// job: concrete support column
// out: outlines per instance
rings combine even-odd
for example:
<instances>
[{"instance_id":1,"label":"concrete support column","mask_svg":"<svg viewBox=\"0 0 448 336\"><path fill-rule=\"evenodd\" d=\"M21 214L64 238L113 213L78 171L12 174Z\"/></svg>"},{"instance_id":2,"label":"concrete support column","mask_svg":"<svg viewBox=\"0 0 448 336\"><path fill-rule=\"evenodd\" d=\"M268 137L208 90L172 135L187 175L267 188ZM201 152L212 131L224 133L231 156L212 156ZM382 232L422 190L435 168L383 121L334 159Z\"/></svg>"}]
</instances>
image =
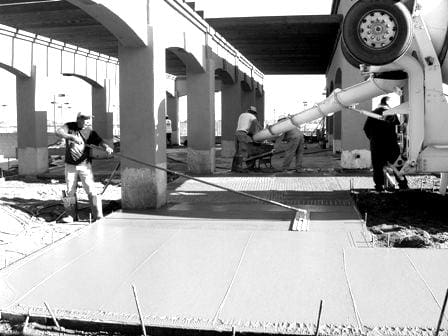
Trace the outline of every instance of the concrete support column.
<instances>
[{"instance_id":1,"label":"concrete support column","mask_svg":"<svg viewBox=\"0 0 448 336\"><path fill-rule=\"evenodd\" d=\"M250 106L254 104L254 100L253 91L244 89L245 85L243 85L243 88L241 98L241 109L240 113L247 110Z\"/></svg>"},{"instance_id":2,"label":"concrete support column","mask_svg":"<svg viewBox=\"0 0 448 336\"><path fill-rule=\"evenodd\" d=\"M180 133L179 110L179 98L167 93L167 114L171 121L172 125L172 131L171 141L173 145L179 145L180 143Z\"/></svg>"},{"instance_id":3,"label":"concrete support column","mask_svg":"<svg viewBox=\"0 0 448 336\"><path fill-rule=\"evenodd\" d=\"M156 34L153 27L148 27L148 46L139 48L129 48L119 45L120 74L120 113L121 155L128 157L160 167L166 168L166 134L165 130L166 92L165 86L159 84L166 82L165 67L165 49L163 45L163 36ZM121 162L122 196L122 209L140 209L157 208L166 204L166 191L167 179L166 172L123 158Z\"/></svg>"},{"instance_id":4,"label":"concrete support column","mask_svg":"<svg viewBox=\"0 0 448 336\"><path fill-rule=\"evenodd\" d=\"M337 112L333 115L333 153L340 153L342 150L342 112L341 111Z\"/></svg>"},{"instance_id":5,"label":"concrete support column","mask_svg":"<svg viewBox=\"0 0 448 336\"><path fill-rule=\"evenodd\" d=\"M228 85L224 84L222 86L221 98L222 104L222 146L221 157L233 157L235 150L235 132L239 115L241 114L242 91L240 82Z\"/></svg>"},{"instance_id":6,"label":"concrete support column","mask_svg":"<svg viewBox=\"0 0 448 336\"><path fill-rule=\"evenodd\" d=\"M263 125L264 127L265 117L265 99L264 94L260 95L256 95L256 98L255 105L257 109L258 119L262 126Z\"/></svg>"},{"instance_id":7,"label":"concrete support column","mask_svg":"<svg viewBox=\"0 0 448 336\"><path fill-rule=\"evenodd\" d=\"M36 175L48 171L48 147L46 117L46 112L35 112L36 69L34 66L30 78L24 78L17 76L16 85L17 111L17 127L18 149L18 155L19 175Z\"/></svg>"},{"instance_id":8,"label":"concrete support column","mask_svg":"<svg viewBox=\"0 0 448 336\"><path fill-rule=\"evenodd\" d=\"M100 87L92 86L92 113L93 119L92 124L93 128L103 139L107 144L113 148L113 113L107 111L107 86L105 85L104 87ZM107 155L102 151L94 151L93 156L98 157L104 157Z\"/></svg>"},{"instance_id":9,"label":"concrete support column","mask_svg":"<svg viewBox=\"0 0 448 336\"><path fill-rule=\"evenodd\" d=\"M215 168L215 112L214 108L215 74L213 61L210 57L207 61L207 70L203 73L199 73L191 72L187 67L187 85L188 99L187 103L188 117L188 152L187 161L189 171L199 174L206 174L213 173Z\"/></svg>"},{"instance_id":10,"label":"concrete support column","mask_svg":"<svg viewBox=\"0 0 448 336\"><path fill-rule=\"evenodd\" d=\"M327 136L328 144L332 149L333 145L333 141L334 139L333 132L333 116L329 116L331 117L326 117L326 122Z\"/></svg>"}]
</instances>

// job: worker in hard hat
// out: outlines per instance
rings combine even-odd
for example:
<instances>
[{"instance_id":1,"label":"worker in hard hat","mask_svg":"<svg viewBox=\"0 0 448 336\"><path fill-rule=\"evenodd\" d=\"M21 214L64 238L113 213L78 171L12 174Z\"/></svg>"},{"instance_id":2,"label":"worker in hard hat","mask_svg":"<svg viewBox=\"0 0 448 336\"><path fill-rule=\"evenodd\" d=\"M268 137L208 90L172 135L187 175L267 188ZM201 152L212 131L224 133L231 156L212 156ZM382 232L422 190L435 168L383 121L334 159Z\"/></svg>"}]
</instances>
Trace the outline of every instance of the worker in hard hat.
<instances>
[{"instance_id":1,"label":"worker in hard hat","mask_svg":"<svg viewBox=\"0 0 448 336\"><path fill-rule=\"evenodd\" d=\"M392 164L396 161L400 154L400 149L397 140L396 126L400 124L398 117L395 115L390 115L381 120L369 117L365 123L363 129L370 142L371 157L373 172L373 179L376 191L380 192L384 190L385 178L384 168L390 164ZM381 99L379 106L371 112L381 115L389 108L388 102L390 97L386 96ZM408 189L408 184L405 176L399 176L394 172L396 178L400 189Z\"/></svg>"},{"instance_id":2,"label":"worker in hard hat","mask_svg":"<svg viewBox=\"0 0 448 336\"><path fill-rule=\"evenodd\" d=\"M295 127L283 133L277 138L275 142L275 146L277 149L281 146L285 152L284 157L282 164L281 171L288 171L289 167L295 158L295 162L294 169L297 173L302 171L302 165L304 149L304 136L298 127ZM286 120L288 118L285 116L281 116L278 121Z\"/></svg>"},{"instance_id":3,"label":"worker in hard hat","mask_svg":"<svg viewBox=\"0 0 448 336\"><path fill-rule=\"evenodd\" d=\"M243 163L245 159L253 154L252 148L254 147L254 142L252 136L262 128L257 118L257 110L255 106L250 106L246 111L240 114L237 125L235 136L235 154L233 159L231 171L236 172L246 172L255 168L255 160L251 160L246 162L247 169L243 168Z\"/></svg>"}]
</instances>

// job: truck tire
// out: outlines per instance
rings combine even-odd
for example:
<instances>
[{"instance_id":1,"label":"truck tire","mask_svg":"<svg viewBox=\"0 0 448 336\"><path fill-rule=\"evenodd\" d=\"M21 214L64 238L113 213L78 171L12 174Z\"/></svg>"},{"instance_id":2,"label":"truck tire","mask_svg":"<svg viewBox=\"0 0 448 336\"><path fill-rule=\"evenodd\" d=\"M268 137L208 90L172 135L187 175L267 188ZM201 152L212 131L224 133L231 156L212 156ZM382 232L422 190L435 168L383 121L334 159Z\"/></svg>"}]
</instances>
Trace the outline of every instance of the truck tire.
<instances>
[{"instance_id":1,"label":"truck tire","mask_svg":"<svg viewBox=\"0 0 448 336\"><path fill-rule=\"evenodd\" d=\"M375 65L383 65L391 63L397 59L405 53L411 44L412 40L412 20L411 13L403 3L393 0L360 0L353 5L347 13L344 19L342 29L342 41L341 45L343 53L347 58L348 62L357 68L360 64Z\"/></svg>"}]
</instances>

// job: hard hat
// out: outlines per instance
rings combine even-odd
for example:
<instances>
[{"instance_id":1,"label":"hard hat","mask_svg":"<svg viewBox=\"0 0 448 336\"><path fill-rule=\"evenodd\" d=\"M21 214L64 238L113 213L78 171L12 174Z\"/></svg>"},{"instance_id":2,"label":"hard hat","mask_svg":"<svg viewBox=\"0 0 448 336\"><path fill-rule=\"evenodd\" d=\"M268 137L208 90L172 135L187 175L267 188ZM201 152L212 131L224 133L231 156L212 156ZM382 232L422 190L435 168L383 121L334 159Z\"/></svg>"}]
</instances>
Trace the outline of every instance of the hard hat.
<instances>
[{"instance_id":1,"label":"hard hat","mask_svg":"<svg viewBox=\"0 0 448 336\"><path fill-rule=\"evenodd\" d=\"M87 113L81 112L80 111L77 115L77 119L91 119L91 116L86 114Z\"/></svg>"},{"instance_id":2,"label":"hard hat","mask_svg":"<svg viewBox=\"0 0 448 336\"><path fill-rule=\"evenodd\" d=\"M255 106L251 106L248 108L248 112L257 113L257 110Z\"/></svg>"}]
</instances>

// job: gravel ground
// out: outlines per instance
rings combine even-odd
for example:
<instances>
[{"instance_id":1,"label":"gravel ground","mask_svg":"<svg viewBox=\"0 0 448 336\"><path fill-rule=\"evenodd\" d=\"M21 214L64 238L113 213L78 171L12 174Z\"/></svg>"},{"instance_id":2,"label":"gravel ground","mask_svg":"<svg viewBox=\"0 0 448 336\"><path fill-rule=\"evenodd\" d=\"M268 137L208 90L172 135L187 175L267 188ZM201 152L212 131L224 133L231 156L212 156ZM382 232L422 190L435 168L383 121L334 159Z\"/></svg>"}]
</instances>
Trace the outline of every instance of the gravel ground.
<instances>
[{"instance_id":1,"label":"gravel ground","mask_svg":"<svg viewBox=\"0 0 448 336\"><path fill-rule=\"evenodd\" d=\"M424 189L414 188L406 191L385 192L379 193L367 190L354 191L352 195L359 211L365 216L367 225L370 231L374 233L377 239L377 246L397 247L430 248L448 248L448 221L445 210L448 206L448 196L443 196L429 189ZM427 179L427 176L422 176L421 179Z\"/></svg>"}]
</instances>

